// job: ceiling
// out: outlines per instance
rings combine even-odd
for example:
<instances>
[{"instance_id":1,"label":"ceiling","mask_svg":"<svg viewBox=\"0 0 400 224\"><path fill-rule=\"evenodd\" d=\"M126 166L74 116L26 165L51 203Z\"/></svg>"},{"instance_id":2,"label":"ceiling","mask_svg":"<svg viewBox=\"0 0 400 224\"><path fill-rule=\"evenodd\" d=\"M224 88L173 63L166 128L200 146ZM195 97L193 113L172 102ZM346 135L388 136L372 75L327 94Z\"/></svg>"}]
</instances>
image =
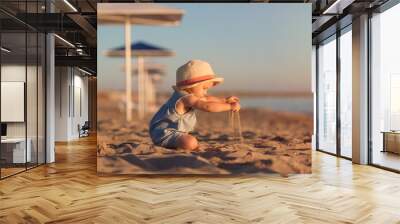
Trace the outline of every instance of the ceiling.
<instances>
[{"instance_id":1,"label":"ceiling","mask_svg":"<svg viewBox=\"0 0 400 224\"><path fill-rule=\"evenodd\" d=\"M327 38L332 35L338 30L342 29L347 26L351 24L353 17L357 17L362 13L371 12L375 9L388 1L389 0L310 0L309 2L313 3L312 29L313 44L316 44Z\"/></svg>"},{"instance_id":2,"label":"ceiling","mask_svg":"<svg viewBox=\"0 0 400 224\"><path fill-rule=\"evenodd\" d=\"M97 26L96 9L97 0L47 0L47 6L45 0L26 1L24 0L0 0L0 23L2 34L2 45L12 50L7 56L8 60L18 61L24 58L23 55L28 55L28 58L32 58L37 48L31 44L26 45L25 40L25 36L27 36L28 43L37 33L52 32L56 33L55 43L56 65L61 65L78 66L82 68L96 73L97 41L96 30ZM32 31L35 35L31 35Z\"/></svg>"}]
</instances>

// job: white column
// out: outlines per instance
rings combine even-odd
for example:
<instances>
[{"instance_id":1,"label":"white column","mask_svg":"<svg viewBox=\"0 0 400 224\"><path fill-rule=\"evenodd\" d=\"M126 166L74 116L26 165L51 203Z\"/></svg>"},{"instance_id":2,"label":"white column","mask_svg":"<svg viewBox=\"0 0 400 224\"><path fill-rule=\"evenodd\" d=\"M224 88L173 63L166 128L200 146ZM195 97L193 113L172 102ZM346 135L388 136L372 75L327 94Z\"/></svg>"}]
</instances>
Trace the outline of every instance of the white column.
<instances>
[{"instance_id":1,"label":"white column","mask_svg":"<svg viewBox=\"0 0 400 224\"><path fill-rule=\"evenodd\" d=\"M54 35L50 33L46 35L46 60L47 64L46 69L46 163L50 163L55 162L55 146L54 142L55 130L55 46Z\"/></svg>"},{"instance_id":2,"label":"white column","mask_svg":"<svg viewBox=\"0 0 400 224\"><path fill-rule=\"evenodd\" d=\"M352 93L353 97L352 102L352 159L354 163L363 164L368 164L368 88L368 19L368 15L361 15L360 17L353 19L352 30L352 71L353 75L352 80Z\"/></svg>"},{"instance_id":3,"label":"white column","mask_svg":"<svg viewBox=\"0 0 400 224\"><path fill-rule=\"evenodd\" d=\"M153 111L155 104L155 99L156 99L154 83L151 77L147 73L147 78L148 84L147 82L148 96L148 101L149 111L153 112Z\"/></svg>"},{"instance_id":4,"label":"white column","mask_svg":"<svg viewBox=\"0 0 400 224\"><path fill-rule=\"evenodd\" d=\"M131 97L132 91L132 78L131 57L131 25L128 17L125 24L125 63L126 83L126 117L127 121L131 121L132 119L132 101Z\"/></svg>"},{"instance_id":5,"label":"white column","mask_svg":"<svg viewBox=\"0 0 400 224\"><path fill-rule=\"evenodd\" d=\"M316 110L317 104L316 91L317 93L316 84L316 46L314 45L312 46L311 65L311 70L312 68L311 75L311 91L313 94L313 116L314 120L313 125L312 144L312 150L316 150L316 137L317 129L316 131L317 123L317 117Z\"/></svg>"}]
</instances>

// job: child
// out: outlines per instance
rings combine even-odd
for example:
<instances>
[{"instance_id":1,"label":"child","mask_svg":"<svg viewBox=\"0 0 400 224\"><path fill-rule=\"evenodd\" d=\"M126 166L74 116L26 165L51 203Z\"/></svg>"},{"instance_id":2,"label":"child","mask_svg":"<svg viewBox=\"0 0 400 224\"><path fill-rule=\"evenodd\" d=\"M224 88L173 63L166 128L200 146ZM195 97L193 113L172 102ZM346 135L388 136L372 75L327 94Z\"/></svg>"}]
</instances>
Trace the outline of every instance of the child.
<instances>
[{"instance_id":1,"label":"child","mask_svg":"<svg viewBox=\"0 0 400 224\"><path fill-rule=\"evenodd\" d=\"M239 98L232 96L227 98L223 98L207 95L207 90L212 87L222 82L223 78L216 77L211 67L207 62L199 60L191 60L177 69L176 76L176 85L172 87L175 91L169 99L159 110L154 116L150 122L150 126L149 130L151 138L154 144L164 147L176 149L177 148L188 150L194 150L198 148L198 140L188 133L194 129L196 121L195 109L209 112L238 111L240 110Z\"/></svg>"}]
</instances>

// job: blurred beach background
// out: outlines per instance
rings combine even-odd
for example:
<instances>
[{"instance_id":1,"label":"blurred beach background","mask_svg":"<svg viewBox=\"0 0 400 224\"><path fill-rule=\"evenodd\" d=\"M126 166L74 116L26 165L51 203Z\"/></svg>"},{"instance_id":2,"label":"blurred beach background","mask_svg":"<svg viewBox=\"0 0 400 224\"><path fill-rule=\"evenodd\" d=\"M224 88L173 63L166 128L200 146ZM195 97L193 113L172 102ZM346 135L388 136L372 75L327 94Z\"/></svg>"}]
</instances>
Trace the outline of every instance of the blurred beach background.
<instances>
[{"instance_id":1,"label":"blurred beach background","mask_svg":"<svg viewBox=\"0 0 400 224\"><path fill-rule=\"evenodd\" d=\"M140 41L146 43L173 51L175 55L171 57L145 58L146 62L163 65L162 75L154 82L155 98L143 119L139 119L137 111L137 76L133 74L132 85L133 119L127 123L125 116L126 107L124 57L108 57L104 52L124 46L124 26L98 24L98 172L105 174L207 174L278 173L282 174L311 172L311 143L313 107L313 100L311 90L311 11L310 4L161 4L167 7L182 9L184 13L181 23L177 26L170 27L133 25L131 34L133 43ZM240 96L242 108L240 112L244 143L239 143L233 137L233 130L229 123L228 113L211 114L202 112L198 113L198 126L194 134L200 141L200 151L196 153L165 149L152 145L148 133L148 122L152 115L173 91L171 86L175 84L175 70L190 59L201 59L209 62L216 73L225 78L224 83L212 89L209 94L220 96ZM133 66L137 62L137 58L132 58Z\"/></svg>"}]
</instances>

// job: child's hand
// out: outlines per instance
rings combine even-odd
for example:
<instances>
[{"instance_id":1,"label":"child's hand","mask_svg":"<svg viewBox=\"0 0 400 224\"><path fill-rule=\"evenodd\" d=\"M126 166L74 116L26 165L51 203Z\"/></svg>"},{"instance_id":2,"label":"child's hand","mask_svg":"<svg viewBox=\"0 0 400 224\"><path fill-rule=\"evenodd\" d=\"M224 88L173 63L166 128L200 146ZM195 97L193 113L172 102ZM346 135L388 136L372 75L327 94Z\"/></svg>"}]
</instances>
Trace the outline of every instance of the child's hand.
<instances>
[{"instance_id":1,"label":"child's hand","mask_svg":"<svg viewBox=\"0 0 400 224\"><path fill-rule=\"evenodd\" d=\"M240 109L241 108L239 103L238 102L234 102L232 103L231 104L231 110L234 112L238 112Z\"/></svg>"},{"instance_id":2,"label":"child's hand","mask_svg":"<svg viewBox=\"0 0 400 224\"><path fill-rule=\"evenodd\" d=\"M235 96L230 96L228 97L224 100L228 103L232 103L239 102L239 98Z\"/></svg>"}]
</instances>

